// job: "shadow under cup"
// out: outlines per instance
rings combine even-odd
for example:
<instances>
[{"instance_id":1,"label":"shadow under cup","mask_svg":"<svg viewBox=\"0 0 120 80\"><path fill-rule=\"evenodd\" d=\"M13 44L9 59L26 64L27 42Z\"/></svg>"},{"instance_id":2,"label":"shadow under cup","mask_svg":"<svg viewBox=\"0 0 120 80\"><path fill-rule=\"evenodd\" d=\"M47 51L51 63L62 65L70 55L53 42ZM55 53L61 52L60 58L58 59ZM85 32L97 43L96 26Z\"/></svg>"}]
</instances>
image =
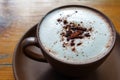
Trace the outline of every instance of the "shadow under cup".
<instances>
[{"instance_id":1,"label":"shadow under cup","mask_svg":"<svg viewBox=\"0 0 120 80\"><path fill-rule=\"evenodd\" d=\"M66 5L68 6L63 6L55 9L46 14L40 22L37 27L37 31L36 37L30 37L25 39L22 44L25 54L35 60L39 60L41 62L48 62L55 70L59 72L63 75L73 77L78 77L87 75L96 70L105 60L109 55L112 50L113 49L116 38L116 32L112 23L105 15L97 10L86 6L76 5ZM101 43L106 41L107 46L108 44L106 51L103 51L105 52L96 56L98 57L86 59L80 56L76 56L76 54L81 54L81 49L83 46L77 46L78 43L76 42L81 41L82 43L82 45L84 45L84 39L89 42L94 42L90 44L92 44L96 41L95 40L100 40L96 42L97 43L102 46ZM94 47L94 49L90 47L88 47L87 50L83 48L83 51L85 51L87 56L87 53L92 52L94 53L95 51L100 50L100 48ZM88 20L96 21L96 23L91 23L91 21L89 23L94 25L95 26L90 25L88 27ZM87 14L83 12L84 10L89 12L89 11L95 14L97 15L95 15L91 14ZM108 36L111 37L110 40L104 37L102 38L103 34ZM103 22L103 26L100 26L97 21L99 21ZM99 38L98 36L98 32L99 34L100 30L104 32L100 34L102 35ZM79 13L84 15L82 17L82 15L78 17L74 17ZM69 29L70 31L69 36L65 37ZM96 39L97 36L97 39L92 40L91 36L93 36L93 34ZM76 52L71 50L74 48L72 47L76 48ZM64 46L66 47L63 47L63 43L67 43L68 44ZM97 16L99 17L92 18L92 15L94 16L98 15ZM70 36L75 35L77 34L77 38L76 37L72 37ZM72 45L71 47L71 42L74 42L75 45ZM101 17L100 21L95 19L98 18ZM82 31L84 31L80 34L78 34L76 33ZM86 36L86 33L89 33L90 36ZM93 29L91 33L89 30L91 28ZM94 35L96 33L93 33L97 31L98 31L97 35ZM104 23L104 21L107 25L107 29L106 27ZM61 36L61 32L62 34L64 31L64 35ZM64 38L64 40L61 40L61 37ZM101 28L97 29L99 25ZM80 38L80 36L83 36L83 38ZM71 23L73 24L71 28ZM106 31L110 32L108 33L104 31ZM88 44L86 43L85 45L87 46ZM107 43L106 39L107 40L109 41ZM87 25L83 25L83 24L87 24ZM66 29L63 27L67 27ZM68 59L68 55L70 59ZM61 21L57 20L60 19ZM78 28L81 27L82 29ZM69 17L73 16L72 17L72 18ZM95 25L96 25L98 26L96 27ZM69 39L69 40L66 39L70 38ZM70 14L69 16L67 15ZM74 28L75 30L72 29ZM87 30L82 30L85 29ZM68 49L69 51L66 50ZM65 22L66 20L66 24ZM82 24L81 22L82 20ZM61 54L62 52L62 56Z\"/></svg>"}]
</instances>

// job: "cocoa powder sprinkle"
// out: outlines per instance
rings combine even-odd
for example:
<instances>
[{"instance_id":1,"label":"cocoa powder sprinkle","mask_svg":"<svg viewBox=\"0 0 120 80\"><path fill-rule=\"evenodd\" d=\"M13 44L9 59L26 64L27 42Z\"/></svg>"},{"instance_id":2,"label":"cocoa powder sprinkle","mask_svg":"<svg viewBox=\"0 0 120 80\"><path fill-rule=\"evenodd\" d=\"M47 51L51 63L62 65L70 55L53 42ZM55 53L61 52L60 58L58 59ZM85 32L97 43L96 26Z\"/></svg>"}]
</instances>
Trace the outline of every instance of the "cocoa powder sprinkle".
<instances>
[{"instance_id":1,"label":"cocoa powder sprinkle","mask_svg":"<svg viewBox=\"0 0 120 80\"><path fill-rule=\"evenodd\" d=\"M74 41L77 39L83 39L91 36L90 33L93 29L91 28L93 27L89 28L83 27L83 21L79 22L80 23L72 22L71 20L71 22L66 19L68 18L63 18L65 17L61 18L58 18L57 20L58 24L61 24L63 28L61 33L59 34L63 37L61 37L62 39L61 40L63 41L63 45L62 46L64 47L71 46L72 48L71 47L72 51L75 51L75 45L78 46L80 46L82 43L81 42L77 43ZM66 39L67 43L64 42ZM78 12L76 11L75 11L76 13Z\"/></svg>"}]
</instances>

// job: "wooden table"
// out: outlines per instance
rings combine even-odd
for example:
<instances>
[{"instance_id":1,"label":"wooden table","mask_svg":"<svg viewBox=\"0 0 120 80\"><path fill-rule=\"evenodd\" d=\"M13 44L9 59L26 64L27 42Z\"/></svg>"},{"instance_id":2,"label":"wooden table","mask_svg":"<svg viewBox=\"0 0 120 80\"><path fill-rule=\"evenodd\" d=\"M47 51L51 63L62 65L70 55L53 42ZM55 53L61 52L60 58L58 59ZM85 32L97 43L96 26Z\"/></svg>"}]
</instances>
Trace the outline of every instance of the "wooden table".
<instances>
[{"instance_id":1,"label":"wooden table","mask_svg":"<svg viewBox=\"0 0 120 80\"><path fill-rule=\"evenodd\" d=\"M42 17L50 10L54 8L62 5L71 4L85 5L88 6L95 8L101 11L105 14L111 19L115 26L117 31L120 32L120 0L0 0L0 80L14 80L13 72L12 67L12 59L14 51L15 48L17 43L25 32L28 30L34 25L39 22Z\"/></svg>"}]
</instances>

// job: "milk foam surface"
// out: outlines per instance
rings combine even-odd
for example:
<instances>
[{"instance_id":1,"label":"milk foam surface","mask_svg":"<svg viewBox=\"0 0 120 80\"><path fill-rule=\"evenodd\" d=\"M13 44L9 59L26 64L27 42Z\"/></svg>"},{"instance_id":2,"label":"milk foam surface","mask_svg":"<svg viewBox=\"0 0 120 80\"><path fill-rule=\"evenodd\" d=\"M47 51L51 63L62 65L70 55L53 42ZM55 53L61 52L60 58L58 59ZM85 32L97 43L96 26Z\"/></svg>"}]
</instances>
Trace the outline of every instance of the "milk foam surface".
<instances>
[{"instance_id":1,"label":"milk foam surface","mask_svg":"<svg viewBox=\"0 0 120 80\"><path fill-rule=\"evenodd\" d=\"M40 40L42 44L49 53L50 51L50 55L58 59L64 60L66 62L79 63L90 62L90 60L99 58L104 55L105 55L107 50L108 50L111 45L113 40L112 31L109 24L107 22L104 18L100 16L100 14L94 12L94 11L87 9L83 8L79 8L73 7L71 8L67 8L61 9L54 11L46 16L43 20L40 26L39 34ZM88 28L92 27L93 31L89 34L92 35L88 38L79 39L75 39L75 43L81 42L83 43L79 46L75 45L76 52L71 50L72 48L71 46L65 47L62 46L63 42L61 40L61 36L60 34L63 28L64 27L60 24L58 24L57 19L59 18L63 18L67 16L70 15L72 15L66 19L68 20L66 21L80 23L81 21L84 22L80 25L86 28ZM77 12L78 13L74 14L76 10ZM67 44L67 41L66 42Z\"/></svg>"}]
</instances>

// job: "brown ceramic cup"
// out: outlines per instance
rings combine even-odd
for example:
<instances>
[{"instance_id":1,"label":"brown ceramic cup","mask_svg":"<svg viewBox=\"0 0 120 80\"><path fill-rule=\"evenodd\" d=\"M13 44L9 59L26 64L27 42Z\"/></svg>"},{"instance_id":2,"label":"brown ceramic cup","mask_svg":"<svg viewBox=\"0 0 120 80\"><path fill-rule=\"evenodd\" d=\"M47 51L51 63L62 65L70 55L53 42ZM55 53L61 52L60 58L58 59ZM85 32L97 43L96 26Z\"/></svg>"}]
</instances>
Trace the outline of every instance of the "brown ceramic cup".
<instances>
[{"instance_id":1,"label":"brown ceramic cup","mask_svg":"<svg viewBox=\"0 0 120 80\"><path fill-rule=\"evenodd\" d=\"M26 55L31 58L38 61L43 62L47 62L57 71L63 74L64 75L68 76L77 77L81 76L86 75L96 70L105 60L111 52L114 46L116 38L116 32L112 23L104 14L95 9L89 7L78 5L66 5L68 6L63 6L55 9L47 13L40 22L37 27L36 33L36 37L29 37L24 40L23 41L21 45L22 45L22 51L24 51L25 55ZM43 44L46 44L44 40L42 42L41 39L40 34L42 34L44 34L40 32L42 24L44 25L44 24L48 25L49 21L45 23L44 20L48 20L49 19L49 15L54 13L53 18L54 18L57 19L55 24L60 26L61 25L62 21L63 20L59 20L56 18L60 18L53 12L59 11L57 13L61 12L62 10L65 11L67 11L67 9L70 10L71 8L72 12L74 9L75 13L67 12L73 15L76 13L82 12L78 10L83 10L83 12L84 12L84 9L91 12L95 13L96 16L100 16L96 18L100 18L104 20L101 21L105 22L110 29L111 30L108 30L105 28L105 29L100 28L104 31L102 32L105 33L103 32L107 33L103 35L110 34L106 32L107 31L109 32L111 33L110 36L107 36L108 38L111 37L107 44L107 49L104 50L107 50L100 54L103 54L101 55L97 55L97 57L93 57L92 59L84 60L84 57L80 62L76 60L73 60L73 62L69 61L64 61L68 59L59 59L59 55L58 58L54 57L55 56L50 54L53 53L49 51L51 50L47 50L45 45ZM87 16L86 17L86 13L81 13L79 14L83 15L81 14L85 15L83 17L87 19L83 19L83 20L80 25L82 24L83 25L87 23L83 23L88 19L90 20L92 20L94 22L96 21L95 25L91 22L89 22L90 24L87 25L93 26L98 25L99 21L100 20L91 19L93 18L88 15L94 15L88 12ZM109 40L104 36L99 36L101 37L96 37L97 39L93 39L93 42L95 41L94 40L100 40L95 45L96 46L100 46L98 45L104 46L106 45L102 45L102 42L104 42L104 40ZM94 31L88 34L90 35L81 39L78 39L77 37L77 40L83 41L83 45L84 43L84 39L90 41L90 36L94 35L96 33L93 33ZM85 49L82 49L87 53L91 53L92 56L92 52L98 54L97 49L100 50L100 48L97 48L97 47L92 50L94 51L87 50L89 51L85 51ZM48 41L48 44L51 40L52 39L48 36L48 40L46 42ZM105 26L101 22L99 25L100 26ZM47 32L48 33L47 35L51 34L51 32L49 33L50 28ZM42 37L42 38L47 37L47 36L43 35L41 35ZM69 38L65 36L61 36L66 39L67 38ZM73 46L68 46L72 49L73 47ZM100 30L95 27L94 27L95 29ZM72 37L72 40L76 38ZM70 42L71 41L68 41L68 45ZM63 47L67 47L65 49L69 48L66 46ZM69 21L67 21L67 23L68 25ZM54 39L54 35L50 37L53 37ZM98 39L103 37L103 39ZM77 57L73 57L76 58L79 60ZM69 16L67 15L67 17L71 17ZM59 24L60 21L61 21L60 25ZM82 33L86 33L88 32L84 32ZM54 23L54 20L50 20L53 21ZM72 50L70 51L73 53ZM62 13L60 15L61 17ZM61 54L65 55L62 53L61 53ZM99 35L101 34L96 34ZM57 49L59 48L58 46ZM87 48L90 49L92 48ZM81 21L82 19L81 17ZM65 24L62 25L65 25L66 23ZM93 44L94 46L94 42ZM55 46L54 48L56 48ZM60 52L62 52L61 50ZM89 57L89 55L87 56ZM64 15L64 12L63 13ZM65 18L66 20L66 17ZM98 23L97 22L98 20ZM79 52L79 49L78 50ZM70 54L69 55L70 57Z\"/></svg>"}]
</instances>

